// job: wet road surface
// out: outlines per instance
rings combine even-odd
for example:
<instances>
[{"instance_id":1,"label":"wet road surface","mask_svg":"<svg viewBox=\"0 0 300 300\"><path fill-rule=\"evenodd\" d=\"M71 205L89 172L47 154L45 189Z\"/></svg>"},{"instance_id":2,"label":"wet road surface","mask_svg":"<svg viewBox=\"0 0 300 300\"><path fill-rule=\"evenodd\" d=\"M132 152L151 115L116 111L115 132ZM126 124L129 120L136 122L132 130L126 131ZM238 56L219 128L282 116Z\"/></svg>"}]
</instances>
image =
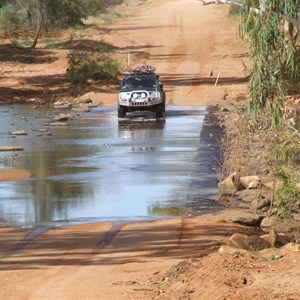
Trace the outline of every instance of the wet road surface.
<instances>
[{"instance_id":1,"label":"wet road surface","mask_svg":"<svg viewBox=\"0 0 300 300\"><path fill-rule=\"evenodd\" d=\"M215 208L217 205L214 200L217 195L217 177L213 165L218 156L218 130L208 117L207 107L167 107L167 116L165 121L157 121L148 116L134 114L130 120L118 121L115 107L102 107L77 117L69 122L69 126L49 127L45 126L51 116L59 111L34 110L24 106L5 106L1 111L0 146L24 146L24 152L0 152L0 168L18 168L31 170L32 175L30 179L12 182L0 182L0 221L3 226L52 226L56 224L151 219L173 216L180 216ZM11 138L9 133L16 130L25 130L29 135Z\"/></svg>"}]
</instances>

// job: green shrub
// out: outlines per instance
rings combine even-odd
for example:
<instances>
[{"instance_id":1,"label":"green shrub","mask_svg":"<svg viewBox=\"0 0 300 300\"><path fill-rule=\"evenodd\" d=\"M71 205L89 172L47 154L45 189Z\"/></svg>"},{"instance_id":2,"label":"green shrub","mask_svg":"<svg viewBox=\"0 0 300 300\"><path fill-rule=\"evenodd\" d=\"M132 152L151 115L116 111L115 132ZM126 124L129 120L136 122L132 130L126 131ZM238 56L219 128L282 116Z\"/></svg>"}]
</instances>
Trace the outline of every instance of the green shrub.
<instances>
[{"instance_id":1,"label":"green shrub","mask_svg":"<svg viewBox=\"0 0 300 300\"><path fill-rule=\"evenodd\" d=\"M115 77L119 75L120 75L120 71L121 67L120 63L110 58L105 58L100 64L100 69L102 77Z\"/></svg>"},{"instance_id":2,"label":"green shrub","mask_svg":"<svg viewBox=\"0 0 300 300\"><path fill-rule=\"evenodd\" d=\"M11 44L9 46L12 48L20 49L23 48L22 44L15 40L11 40Z\"/></svg>"},{"instance_id":3,"label":"green shrub","mask_svg":"<svg viewBox=\"0 0 300 300\"><path fill-rule=\"evenodd\" d=\"M300 207L300 191L297 186L300 176L299 172L300 152L300 147L298 135L288 130L283 126L277 128L273 138L273 146L270 150L269 154L270 162L274 165L273 170L273 174L280 182L280 186L274 196L274 206L280 209L283 217L289 217L292 211Z\"/></svg>"},{"instance_id":4,"label":"green shrub","mask_svg":"<svg viewBox=\"0 0 300 300\"><path fill-rule=\"evenodd\" d=\"M6 4L0 8L0 30L3 31L10 32L15 31L15 30L20 28L25 22L26 18L25 11L12 4L8 3L9 4Z\"/></svg>"},{"instance_id":5,"label":"green shrub","mask_svg":"<svg viewBox=\"0 0 300 300\"><path fill-rule=\"evenodd\" d=\"M119 63L108 56L97 52L91 52L76 50L73 51L68 54L68 67L66 76L69 81L73 83L80 83L84 82L89 79L113 78L117 76L120 72L121 67Z\"/></svg>"},{"instance_id":6,"label":"green shrub","mask_svg":"<svg viewBox=\"0 0 300 300\"><path fill-rule=\"evenodd\" d=\"M18 11L17 7L11 4L7 4L3 6L2 6L0 10L0 29L3 31L12 31L16 30L19 26L20 25L20 21L18 17Z\"/></svg>"},{"instance_id":7,"label":"green shrub","mask_svg":"<svg viewBox=\"0 0 300 300\"><path fill-rule=\"evenodd\" d=\"M281 182L281 186L277 191L274 196L274 204L276 208L282 209L283 218L284 217L289 217L292 211L296 209L299 209L300 205L300 193L296 186L296 184L290 175L281 167L277 167L277 168L274 173L275 177L279 179Z\"/></svg>"}]
</instances>

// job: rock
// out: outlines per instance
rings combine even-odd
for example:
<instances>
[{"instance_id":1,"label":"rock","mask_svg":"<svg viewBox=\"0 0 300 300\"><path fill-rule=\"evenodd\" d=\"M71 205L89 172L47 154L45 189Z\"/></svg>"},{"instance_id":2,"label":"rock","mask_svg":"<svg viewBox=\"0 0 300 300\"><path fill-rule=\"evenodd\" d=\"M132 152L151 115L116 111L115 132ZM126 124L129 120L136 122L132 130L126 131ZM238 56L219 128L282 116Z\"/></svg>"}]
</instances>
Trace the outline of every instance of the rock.
<instances>
[{"instance_id":1,"label":"rock","mask_svg":"<svg viewBox=\"0 0 300 300\"><path fill-rule=\"evenodd\" d=\"M300 221L300 213L297 213L293 215L293 219L297 221Z\"/></svg>"},{"instance_id":2,"label":"rock","mask_svg":"<svg viewBox=\"0 0 300 300\"><path fill-rule=\"evenodd\" d=\"M75 112L89 112L91 110L91 106L87 104L78 104L80 105L73 106L71 110Z\"/></svg>"},{"instance_id":3,"label":"rock","mask_svg":"<svg viewBox=\"0 0 300 300\"><path fill-rule=\"evenodd\" d=\"M261 176L260 179L260 183L263 184L267 182L273 182L274 181L274 177L265 175L266 176Z\"/></svg>"},{"instance_id":4,"label":"rock","mask_svg":"<svg viewBox=\"0 0 300 300\"><path fill-rule=\"evenodd\" d=\"M257 214L253 214L249 213L250 214L245 214L238 216L231 216L226 220L232 222L247 226L259 226L263 218L263 217Z\"/></svg>"},{"instance_id":5,"label":"rock","mask_svg":"<svg viewBox=\"0 0 300 300\"><path fill-rule=\"evenodd\" d=\"M275 228L277 232L293 234L295 234L295 232L299 232L300 224L300 222L293 219L288 219L286 220L279 220L274 224L274 228Z\"/></svg>"},{"instance_id":6,"label":"rock","mask_svg":"<svg viewBox=\"0 0 300 300\"><path fill-rule=\"evenodd\" d=\"M252 195L254 194L246 196L241 199L243 202L251 203L256 200L257 200L258 196L256 195Z\"/></svg>"},{"instance_id":7,"label":"rock","mask_svg":"<svg viewBox=\"0 0 300 300\"><path fill-rule=\"evenodd\" d=\"M23 130L19 130L17 131L11 132L10 135L28 135L26 134L28 133Z\"/></svg>"},{"instance_id":8,"label":"rock","mask_svg":"<svg viewBox=\"0 0 300 300\"><path fill-rule=\"evenodd\" d=\"M69 126L69 124L68 123L60 122L52 122L54 123L49 123L49 126Z\"/></svg>"},{"instance_id":9,"label":"rock","mask_svg":"<svg viewBox=\"0 0 300 300\"><path fill-rule=\"evenodd\" d=\"M259 190L252 189L250 190L245 190L239 191L236 193L237 197L237 199L241 200L246 197L251 196L253 196L253 201L256 197L257 198L261 196L261 191ZM244 201L247 202L252 202L250 201Z\"/></svg>"},{"instance_id":10,"label":"rock","mask_svg":"<svg viewBox=\"0 0 300 300\"><path fill-rule=\"evenodd\" d=\"M217 198L217 202L224 206L228 207L231 206L232 201L232 197L227 195L219 195L218 200Z\"/></svg>"},{"instance_id":11,"label":"rock","mask_svg":"<svg viewBox=\"0 0 300 300\"><path fill-rule=\"evenodd\" d=\"M75 103L81 103L85 104L92 103L98 106L101 101L101 93L89 92L75 99L74 100Z\"/></svg>"},{"instance_id":12,"label":"rock","mask_svg":"<svg viewBox=\"0 0 300 300\"><path fill-rule=\"evenodd\" d=\"M4 147L0 147L0 151L23 151L23 147L19 146L2 146Z\"/></svg>"},{"instance_id":13,"label":"rock","mask_svg":"<svg viewBox=\"0 0 300 300\"><path fill-rule=\"evenodd\" d=\"M300 252L300 244L293 243L289 243L285 245L281 248L287 251L294 252Z\"/></svg>"},{"instance_id":14,"label":"rock","mask_svg":"<svg viewBox=\"0 0 300 300\"><path fill-rule=\"evenodd\" d=\"M277 236L277 245L282 246L283 246L289 243L294 240L294 236L295 235L291 234L278 233Z\"/></svg>"},{"instance_id":15,"label":"rock","mask_svg":"<svg viewBox=\"0 0 300 300\"><path fill-rule=\"evenodd\" d=\"M259 181L251 181L250 183L249 181L248 188L249 189L256 189L258 187Z\"/></svg>"},{"instance_id":16,"label":"rock","mask_svg":"<svg viewBox=\"0 0 300 300\"><path fill-rule=\"evenodd\" d=\"M264 218L263 219L260 225L261 229L265 232L269 232L269 230L270 230L273 225L274 227L275 221L275 220L274 216L268 216Z\"/></svg>"},{"instance_id":17,"label":"rock","mask_svg":"<svg viewBox=\"0 0 300 300\"><path fill-rule=\"evenodd\" d=\"M55 121L67 121L72 118L73 118L73 115L71 114L60 114L56 116L52 119Z\"/></svg>"},{"instance_id":18,"label":"rock","mask_svg":"<svg viewBox=\"0 0 300 300\"><path fill-rule=\"evenodd\" d=\"M262 183L262 186L266 188L275 192L281 187L281 183L277 180L276 181L266 182Z\"/></svg>"},{"instance_id":19,"label":"rock","mask_svg":"<svg viewBox=\"0 0 300 300\"><path fill-rule=\"evenodd\" d=\"M268 234L261 236L261 238L265 240L267 242L273 247L277 241L277 236L276 232L272 229L271 229Z\"/></svg>"},{"instance_id":20,"label":"rock","mask_svg":"<svg viewBox=\"0 0 300 300\"><path fill-rule=\"evenodd\" d=\"M222 245L219 250L218 252L224 254L229 254L233 255L244 254L248 253L248 251L243 249L239 249L225 245Z\"/></svg>"},{"instance_id":21,"label":"rock","mask_svg":"<svg viewBox=\"0 0 300 300\"><path fill-rule=\"evenodd\" d=\"M249 237L246 235L238 233L234 233L229 239L229 243L230 242L232 247L240 249L248 250L249 241Z\"/></svg>"},{"instance_id":22,"label":"rock","mask_svg":"<svg viewBox=\"0 0 300 300\"><path fill-rule=\"evenodd\" d=\"M267 241L261 238L262 237L253 236L249 236L242 234L238 233L234 233L229 239L233 247L246 250L255 250L255 251L264 249L272 247L271 246L271 244Z\"/></svg>"},{"instance_id":23,"label":"rock","mask_svg":"<svg viewBox=\"0 0 300 300\"><path fill-rule=\"evenodd\" d=\"M41 129L33 130L36 131L43 132L47 132L48 130L49 129L42 128Z\"/></svg>"},{"instance_id":24,"label":"rock","mask_svg":"<svg viewBox=\"0 0 300 300\"><path fill-rule=\"evenodd\" d=\"M222 108L222 112L229 112L231 111L227 108Z\"/></svg>"},{"instance_id":25,"label":"rock","mask_svg":"<svg viewBox=\"0 0 300 300\"><path fill-rule=\"evenodd\" d=\"M74 102L81 103L92 103L92 99L95 95L95 92L89 92L79 97L74 99Z\"/></svg>"},{"instance_id":26,"label":"rock","mask_svg":"<svg viewBox=\"0 0 300 300\"><path fill-rule=\"evenodd\" d=\"M234 172L224 180L218 184L220 194L223 195L232 195L236 192L236 188L234 183L235 175L236 177L236 172Z\"/></svg>"},{"instance_id":27,"label":"rock","mask_svg":"<svg viewBox=\"0 0 300 300\"><path fill-rule=\"evenodd\" d=\"M239 208L249 210L251 207L251 203L243 202L238 205Z\"/></svg>"},{"instance_id":28,"label":"rock","mask_svg":"<svg viewBox=\"0 0 300 300\"><path fill-rule=\"evenodd\" d=\"M261 209L265 207L269 207L271 203L271 200L269 199L256 199L251 202L251 207L255 212L257 209Z\"/></svg>"},{"instance_id":29,"label":"rock","mask_svg":"<svg viewBox=\"0 0 300 300\"><path fill-rule=\"evenodd\" d=\"M261 207L261 212L264 213L265 213L269 212L270 211L270 207L263 207L262 209ZM268 214L264 214L266 215Z\"/></svg>"},{"instance_id":30,"label":"rock","mask_svg":"<svg viewBox=\"0 0 300 300\"><path fill-rule=\"evenodd\" d=\"M273 197L273 192L269 190L263 190L265 189L261 190L261 197L264 198L269 199L271 201Z\"/></svg>"},{"instance_id":31,"label":"rock","mask_svg":"<svg viewBox=\"0 0 300 300\"><path fill-rule=\"evenodd\" d=\"M54 108L61 109L67 109L71 108L71 102L68 100L63 99L61 100L56 101L53 105Z\"/></svg>"},{"instance_id":32,"label":"rock","mask_svg":"<svg viewBox=\"0 0 300 300\"><path fill-rule=\"evenodd\" d=\"M248 189L253 189L257 188L259 181L259 177L257 176L243 176L245 177L240 177L240 184L241 184L243 188Z\"/></svg>"}]
</instances>

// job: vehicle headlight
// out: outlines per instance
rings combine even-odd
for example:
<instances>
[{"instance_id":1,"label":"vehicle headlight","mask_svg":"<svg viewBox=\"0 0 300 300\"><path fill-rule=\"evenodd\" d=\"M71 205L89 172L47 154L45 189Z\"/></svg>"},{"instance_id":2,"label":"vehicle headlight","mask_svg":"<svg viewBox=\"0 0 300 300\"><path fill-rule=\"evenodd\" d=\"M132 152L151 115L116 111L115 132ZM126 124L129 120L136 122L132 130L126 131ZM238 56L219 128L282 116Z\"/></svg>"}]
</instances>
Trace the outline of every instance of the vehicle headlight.
<instances>
[{"instance_id":1,"label":"vehicle headlight","mask_svg":"<svg viewBox=\"0 0 300 300\"><path fill-rule=\"evenodd\" d=\"M151 98L159 100L161 97L160 96L160 92L156 91L152 92L150 92L150 96Z\"/></svg>"},{"instance_id":2,"label":"vehicle headlight","mask_svg":"<svg viewBox=\"0 0 300 300\"><path fill-rule=\"evenodd\" d=\"M126 101L130 99L130 93L122 92L120 92L118 97L119 101Z\"/></svg>"}]
</instances>

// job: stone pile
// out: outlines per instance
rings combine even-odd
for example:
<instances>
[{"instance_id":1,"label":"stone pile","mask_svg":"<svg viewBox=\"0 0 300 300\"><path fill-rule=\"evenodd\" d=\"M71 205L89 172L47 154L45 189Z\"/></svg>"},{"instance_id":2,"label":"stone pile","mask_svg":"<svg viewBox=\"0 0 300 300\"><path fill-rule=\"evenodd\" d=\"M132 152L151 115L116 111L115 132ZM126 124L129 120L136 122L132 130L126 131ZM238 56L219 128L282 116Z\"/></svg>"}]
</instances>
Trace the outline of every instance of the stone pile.
<instances>
[{"instance_id":1,"label":"stone pile","mask_svg":"<svg viewBox=\"0 0 300 300\"><path fill-rule=\"evenodd\" d=\"M240 177L235 173L231 173L226 179L219 183L219 197L218 202L228 207L240 208L251 213L252 216L251 221L245 220L243 216L239 217L231 221L245 225L260 226L263 231L268 232L273 228L278 232L294 232L300 229L300 211L293 211L290 219L280 219L280 211L272 207L273 199L273 195L280 186L280 183L274 178L265 176L260 177L256 176L248 176Z\"/></svg>"},{"instance_id":2,"label":"stone pile","mask_svg":"<svg viewBox=\"0 0 300 300\"><path fill-rule=\"evenodd\" d=\"M300 244L295 243L290 241L292 239L288 235L282 234L277 234L274 230L270 230L268 234L260 235L254 235L249 236L244 234L236 233L232 235L229 239L225 240L225 245L222 245L219 250L219 253L225 253L235 255L249 252L257 252L255 253L263 252L263 250L273 248L279 248L286 251L295 252L300 253Z\"/></svg>"},{"instance_id":3,"label":"stone pile","mask_svg":"<svg viewBox=\"0 0 300 300\"><path fill-rule=\"evenodd\" d=\"M89 112L93 107L97 106L100 102L100 94L98 93L93 92L89 92L77 98L72 98L68 97L62 98L54 102L53 107L59 109L70 109L71 111L78 112Z\"/></svg>"}]
</instances>

